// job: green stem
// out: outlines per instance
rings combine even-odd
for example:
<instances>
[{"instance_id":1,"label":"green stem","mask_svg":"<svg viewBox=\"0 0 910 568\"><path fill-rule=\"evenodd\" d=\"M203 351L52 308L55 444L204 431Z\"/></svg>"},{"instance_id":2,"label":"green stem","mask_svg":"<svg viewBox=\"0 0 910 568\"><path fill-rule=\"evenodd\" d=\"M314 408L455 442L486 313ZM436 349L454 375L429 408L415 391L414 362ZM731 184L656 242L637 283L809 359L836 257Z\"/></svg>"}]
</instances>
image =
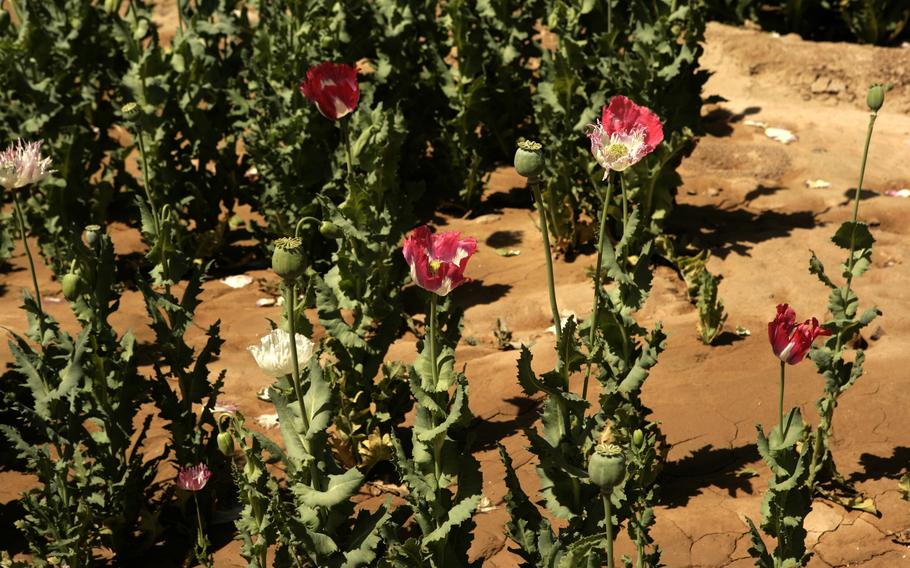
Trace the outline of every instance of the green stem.
<instances>
[{"instance_id":1,"label":"green stem","mask_svg":"<svg viewBox=\"0 0 910 568\"><path fill-rule=\"evenodd\" d=\"M858 183L855 191L852 215L852 225L851 229L849 254L847 262L846 291L844 298L845 301L850 293L852 284L854 263L854 255L856 231L856 225L858 218L859 205L870 144L876 118L878 113L874 111L870 114L864 146ZM842 334L838 333L836 344L835 354L839 352L842 344L843 338Z\"/></svg>"},{"instance_id":2,"label":"green stem","mask_svg":"<svg viewBox=\"0 0 910 568\"><path fill-rule=\"evenodd\" d=\"M619 180L621 190L622 200L623 229L623 233L624 235L628 225L628 202L627 191L625 185L622 180L621 174Z\"/></svg>"},{"instance_id":3,"label":"green stem","mask_svg":"<svg viewBox=\"0 0 910 568\"><path fill-rule=\"evenodd\" d=\"M298 403L304 434L310 429L300 379L300 373L296 337L296 304L297 296L295 284L286 284L286 299L287 311L286 316L289 328L293 386ZM311 476L310 483L316 490L321 490L318 467L309 441L304 441L304 448L309 457L308 461Z\"/></svg>"},{"instance_id":4,"label":"green stem","mask_svg":"<svg viewBox=\"0 0 910 568\"><path fill-rule=\"evenodd\" d=\"M184 28L184 22L185 18L183 10L183 0L176 0L175 5L176 3L176 7L178 18L178 32L182 35Z\"/></svg>"},{"instance_id":5,"label":"green stem","mask_svg":"<svg viewBox=\"0 0 910 568\"><path fill-rule=\"evenodd\" d=\"M197 523L197 559L202 566L210 566L207 550L207 544L204 532L204 527L198 500L196 492L193 492L194 503L196 511Z\"/></svg>"},{"instance_id":6,"label":"green stem","mask_svg":"<svg viewBox=\"0 0 910 568\"><path fill-rule=\"evenodd\" d=\"M613 186L612 176L608 176L606 193L601 207L599 229L597 244L597 252L594 276L594 300L588 342L591 350L582 389L582 398L586 399L593 362L590 357L593 353L600 305L601 283L603 248L603 243L606 238L606 231L609 205L612 199Z\"/></svg>"},{"instance_id":7,"label":"green stem","mask_svg":"<svg viewBox=\"0 0 910 568\"><path fill-rule=\"evenodd\" d=\"M353 162L352 149L350 137L350 132L349 119L342 119L339 123L344 141L347 166L347 177L350 178L353 174Z\"/></svg>"},{"instance_id":8,"label":"green stem","mask_svg":"<svg viewBox=\"0 0 910 568\"><path fill-rule=\"evenodd\" d=\"M300 232L303 225L306 221L314 221L318 223L322 221L321 220L311 216L303 216L297 223L295 227L294 236L296 237L300 237Z\"/></svg>"},{"instance_id":9,"label":"green stem","mask_svg":"<svg viewBox=\"0 0 910 568\"><path fill-rule=\"evenodd\" d=\"M39 287L36 274L34 259L27 240L27 234L24 214L21 205L19 198L18 193L14 193L14 204L19 226L21 237L28 262L33 286L35 294L35 299L39 314L39 325L41 329L43 342L44 326L44 322L45 316Z\"/></svg>"},{"instance_id":10,"label":"green stem","mask_svg":"<svg viewBox=\"0 0 910 568\"><path fill-rule=\"evenodd\" d=\"M438 298L437 294L430 292L430 303L428 323L426 332L429 355L431 366L431 375L434 387L436 389L439 379L438 375L437 360L438 356L436 343L437 323L437 312Z\"/></svg>"},{"instance_id":11,"label":"green stem","mask_svg":"<svg viewBox=\"0 0 910 568\"><path fill-rule=\"evenodd\" d=\"M557 343L561 342L561 334L562 334L560 317L556 299L554 275L552 257L547 226L546 211L542 198L540 188L539 181L535 180L531 184L538 210L540 227L545 253L549 298L551 310L555 328L555 332Z\"/></svg>"},{"instance_id":12,"label":"green stem","mask_svg":"<svg viewBox=\"0 0 910 568\"><path fill-rule=\"evenodd\" d=\"M149 207L151 211L156 232L156 238L160 238L160 229L159 212L156 207L155 202L152 196L149 181L149 173L147 157L144 141L144 134L141 126L137 124L136 128L138 143L142 165L143 185Z\"/></svg>"},{"instance_id":13,"label":"green stem","mask_svg":"<svg viewBox=\"0 0 910 568\"><path fill-rule=\"evenodd\" d=\"M612 506L609 493L602 493L602 497L604 510L606 533L607 564L608 568L614 568L613 541L612 510Z\"/></svg>"},{"instance_id":14,"label":"green stem","mask_svg":"<svg viewBox=\"0 0 910 568\"><path fill-rule=\"evenodd\" d=\"M780 374L779 413L779 428L781 432L781 445L786 437L786 435L783 417L784 394L785 378L785 364L782 360L780 363ZM787 426L789 426L788 422Z\"/></svg>"}]
</instances>

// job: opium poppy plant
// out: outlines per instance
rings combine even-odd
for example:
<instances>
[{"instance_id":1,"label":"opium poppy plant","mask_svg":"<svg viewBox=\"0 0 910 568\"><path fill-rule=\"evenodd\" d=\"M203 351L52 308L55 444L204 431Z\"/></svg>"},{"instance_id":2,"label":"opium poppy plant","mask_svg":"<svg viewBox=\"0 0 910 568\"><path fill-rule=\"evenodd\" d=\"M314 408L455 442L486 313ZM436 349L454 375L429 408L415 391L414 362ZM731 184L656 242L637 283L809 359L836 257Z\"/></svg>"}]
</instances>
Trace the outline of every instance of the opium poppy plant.
<instances>
[{"instance_id":1,"label":"opium poppy plant","mask_svg":"<svg viewBox=\"0 0 910 568\"><path fill-rule=\"evenodd\" d=\"M816 317L796 325L796 316L794 310L787 304L779 304L777 308L777 313L773 321L769 322L768 327L769 338L774 354L783 362L794 365L802 361L808 352L814 340L820 336L831 336L831 331L821 327Z\"/></svg>"},{"instance_id":2,"label":"opium poppy plant","mask_svg":"<svg viewBox=\"0 0 910 568\"><path fill-rule=\"evenodd\" d=\"M477 244L475 239L471 237L462 238L460 232L450 232L438 234L432 234L427 226L416 227L406 239L403 248L404 257L410 267L412 278L421 288L445 297L453 290L469 280L464 275L465 268L472 255L476 252Z\"/></svg>"},{"instance_id":3,"label":"opium poppy plant","mask_svg":"<svg viewBox=\"0 0 910 568\"><path fill-rule=\"evenodd\" d=\"M607 106L603 106L601 119L594 125L589 126L588 136L591 143L591 151L597 161L605 170L604 180L611 170L621 172L635 164L656 148L664 138L662 125L658 116L646 107L637 105L625 96L614 96Z\"/></svg>"},{"instance_id":4,"label":"opium poppy plant","mask_svg":"<svg viewBox=\"0 0 910 568\"><path fill-rule=\"evenodd\" d=\"M338 120L349 114L356 109L359 99L360 92L357 80L357 68L352 66L330 62L324 62L310 69L305 80L300 85L300 90L307 99L315 103L320 113L332 120Z\"/></svg>"}]
</instances>

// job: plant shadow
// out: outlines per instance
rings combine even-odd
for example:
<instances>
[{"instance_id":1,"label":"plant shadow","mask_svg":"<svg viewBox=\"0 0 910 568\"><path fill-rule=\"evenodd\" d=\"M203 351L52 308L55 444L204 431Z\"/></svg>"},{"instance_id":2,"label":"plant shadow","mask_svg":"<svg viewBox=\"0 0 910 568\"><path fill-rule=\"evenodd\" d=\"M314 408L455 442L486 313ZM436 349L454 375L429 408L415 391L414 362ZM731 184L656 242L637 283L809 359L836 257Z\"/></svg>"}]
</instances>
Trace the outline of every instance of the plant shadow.
<instances>
[{"instance_id":1,"label":"plant shadow","mask_svg":"<svg viewBox=\"0 0 910 568\"><path fill-rule=\"evenodd\" d=\"M517 408L517 413L505 420L497 421L476 417L471 426L471 431L476 437L473 446L474 451L491 449L511 435L529 428L537 419L539 415L538 411L541 401L533 398L522 396L516 396L504 400Z\"/></svg>"},{"instance_id":2,"label":"plant shadow","mask_svg":"<svg viewBox=\"0 0 910 568\"><path fill-rule=\"evenodd\" d=\"M755 212L743 208L723 209L710 205L679 204L672 212L667 224L668 232L689 236L695 245L701 248L709 248L714 255L723 259L732 253L742 256L751 256L750 252L754 245L769 240L788 236L795 229L810 229L816 226L815 214L811 211L802 211L787 213L771 210ZM758 187L756 191L765 193L776 189Z\"/></svg>"},{"instance_id":3,"label":"plant shadow","mask_svg":"<svg viewBox=\"0 0 910 568\"><path fill-rule=\"evenodd\" d=\"M757 114L761 111L760 107L753 106L745 108L741 113L734 113L727 109L722 107L717 107L705 114L702 120L705 131L709 134L716 137L727 137L733 134L733 128L731 125L739 122L743 120L748 116Z\"/></svg>"},{"instance_id":4,"label":"plant shadow","mask_svg":"<svg viewBox=\"0 0 910 568\"><path fill-rule=\"evenodd\" d=\"M910 447L898 446L893 449L891 456L886 457L865 453L861 455L859 460L863 470L851 474L848 479L852 483L885 478L897 478L910 468Z\"/></svg>"},{"instance_id":5,"label":"plant shadow","mask_svg":"<svg viewBox=\"0 0 910 568\"><path fill-rule=\"evenodd\" d=\"M725 490L730 497L736 497L740 491L751 495L753 491L749 476L740 474L741 468L746 464L754 462L760 459L756 444L750 444L734 448L717 448L710 444L696 450L686 457L668 463L663 472L663 480L662 502L669 508L684 507L690 499L702 493L704 488L711 486Z\"/></svg>"}]
</instances>

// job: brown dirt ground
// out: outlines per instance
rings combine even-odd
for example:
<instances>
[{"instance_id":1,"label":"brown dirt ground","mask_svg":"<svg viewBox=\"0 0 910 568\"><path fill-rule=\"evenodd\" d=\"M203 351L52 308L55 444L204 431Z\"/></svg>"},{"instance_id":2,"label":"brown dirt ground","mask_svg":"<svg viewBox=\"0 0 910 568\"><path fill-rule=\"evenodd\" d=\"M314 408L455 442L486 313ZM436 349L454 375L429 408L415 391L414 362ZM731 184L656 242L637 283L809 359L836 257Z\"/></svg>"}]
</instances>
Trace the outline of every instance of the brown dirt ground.
<instances>
[{"instance_id":1,"label":"brown dirt ground","mask_svg":"<svg viewBox=\"0 0 910 568\"><path fill-rule=\"evenodd\" d=\"M704 93L722 95L727 102L706 109L710 132L683 166L684 184L674 222L712 249L711 270L724 277L719 290L730 314L729 329L742 325L753 335L707 348L695 336L696 315L679 278L669 269L657 268L652 295L640 317L647 322L662 320L670 335L668 347L645 386L644 397L672 444L653 536L661 546L666 566L750 566L745 516L757 519L768 474L755 449L755 422L771 427L776 421L777 368L763 331L778 302L791 302L800 317L824 314L827 292L806 270L810 248L830 267L842 257L829 240L838 223L849 217L848 192L855 184L867 118L862 95L871 80L897 81L876 126L860 215L872 224L875 238L874 267L855 286L863 304L882 307L881 337L869 345L865 375L841 400L832 448L842 471L876 502L881 518L817 501L807 522L813 567L850 566L891 567L909 565L907 546L895 542L895 534L910 528L910 503L901 500L896 481L910 464L910 435L905 418L910 396L906 383L910 357L903 341L910 339L910 290L899 283L910 278L907 243L910 200L882 195L883 190L910 186L910 119L903 114L910 108L910 50L814 43L714 24L709 26L703 65L714 73ZM498 351L491 334L497 318L504 318L517 340L533 343L535 369L551 369L553 357L542 248L530 210L503 208L477 219L441 218L439 225L475 236L481 245L467 272L479 283L453 294L467 308L464 335L480 340L475 347L462 343L457 354L470 380L472 410L480 421L478 459L482 462L485 492L496 509L478 515L473 555L492 568L516 565L504 536L503 469L493 442L504 442L528 491L537 487L534 465L521 430L535 423L536 408L523 397L515 379L517 351ZM248 417L272 411L253 394L269 383L245 349L267 330L266 318L277 318L279 308L256 308L255 301L263 295L254 284L236 291L214 280L206 285L195 334L219 318L226 343L216 367L228 370L224 400L236 402ZM559 306L584 318L590 312L592 291L585 273L594 258L584 255L556 264ZM29 285L24 256L17 249L12 272L2 275L0 326L21 332L25 322L18 290ZM790 369L786 405L800 405L804 415L815 419L814 403L823 385L808 362ZM140 341L152 341L140 297L127 292L113 322L120 330L132 329ZM33 481L16 473L0 472L0 504L14 500ZM792 130L800 140L784 146L743 122L749 119ZM523 185L523 180L507 169L491 176L490 195ZM235 541L215 552L217 567L244 566ZM110 229L121 251L136 247L136 233L118 225ZM407 336L393 347L390 357L410 361L415 356L415 339ZM39 274L44 295L60 297L60 288L43 266ZM73 325L66 303L47 303L49 313ZM506 239L521 255L505 258L493 252ZM166 434L157 426L150 439L153 451L163 446ZM804 181L822 177L833 185L827 189L808 189ZM761 474L751 479L736 474L748 466ZM268 271L255 271L252 277L272 278ZM629 552L629 542L621 539L618 550ZM4 350L0 363L11 361Z\"/></svg>"}]
</instances>

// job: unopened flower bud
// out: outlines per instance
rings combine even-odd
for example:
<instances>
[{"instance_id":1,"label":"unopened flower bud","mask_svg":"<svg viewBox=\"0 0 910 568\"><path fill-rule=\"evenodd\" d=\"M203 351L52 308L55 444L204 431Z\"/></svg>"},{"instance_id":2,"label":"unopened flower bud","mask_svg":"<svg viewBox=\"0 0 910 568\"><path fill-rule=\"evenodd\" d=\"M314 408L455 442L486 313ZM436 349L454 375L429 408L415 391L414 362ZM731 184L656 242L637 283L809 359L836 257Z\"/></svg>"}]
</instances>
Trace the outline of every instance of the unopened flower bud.
<instances>
[{"instance_id":1,"label":"unopened flower bud","mask_svg":"<svg viewBox=\"0 0 910 568\"><path fill-rule=\"evenodd\" d=\"M644 440L644 434L641 429L637 429L633 431L632 440L634 447L640 447Z\"/></svg>"},{"instance_id":2,"label":"unopened flower bud","mask_svg":"<svg viewBox=\"0 0 910 568\"><path fill-rule=\"evenodd\" d=\"M341 235L341 231L337 225L330 221L323 221L320 226L319 231L324 237L329 238L336 238Z\"/></svg>"},{"instance_id":3,"label":"unopened flower bud","mask_svg":"<svg viewBox=\"0 0 910 568\"><path fill-rule=\"evenodd\" d=\"M590 459L588 465L588 472L591 482L596 485L605 493L611 492L613 488L621 482L625 476L625 459L621 448L613 444L605 445L598 444Z\"/></svg>"},{"instance_id":4,"label":"unopened flower bud","mask_svg":"<svg viewBox=\"0 0 910 568\"><path fill-rule=\"evenodd\" d=\"M518 173L524 177L535 180L540 176L543 170L543 161L542 146L540 143L527 140L522 138L518 142L518 147L515 154L514 161L514 165Z\"/></svg>"},{"instance_id":5,"label":"unopened flower bud","mask_svg":"<svg viewBox=\"0 0 910 568\"><path fill-rule=\"evenodd\" d=\"M62 288L64 297L69 301L75 301L81 293L82 283L79 274L71 271L62 278Z\"/></svg>"},{"instance_id":6,"label":"unopened flower bud","mask_svg":"<svg viewBox=\"0 0 910 568\"><path fill-rule=\"evenodd\" d=\"M101 229L100 225L92 224L85 227L83 235L88 246L93 247L96 245L99 240Z\"/></svg>"},{"instance_id":7,"label":"unopened flower bud","mask_svg":"<svg viewBox=\"0 0 910 568\"><path fill-rule=\"evenodd\" d=\"M219 449L224 456L229 457L234 454L234 441L230 432L226 431L222 431L217 436L216 440Z\"/></svg>"},{"instance_id":8,"label":"unopened flower bud","mask_svg":"<svg viewBox=\"0 0 910 568\"><path fill-rule=\"evenodd\" d=\"M305 259L302 248L302 240L296 237L283 237L276 240L272 260L272 270L281 277L284 281L289 282L295 280L302 275L306 267Z\"/></svg>"},{"instance_id":9,"label":"unopened flower bud","mask_svg":"<svg viewBox=\"0 0 910 568\"><path fill-rule=\"evenodd\" d=\"M876 112L883 106L886 88L880 84L875 84L870 87L867 93L867 104L872 111Z\"/></svg>"}]
</instances>

